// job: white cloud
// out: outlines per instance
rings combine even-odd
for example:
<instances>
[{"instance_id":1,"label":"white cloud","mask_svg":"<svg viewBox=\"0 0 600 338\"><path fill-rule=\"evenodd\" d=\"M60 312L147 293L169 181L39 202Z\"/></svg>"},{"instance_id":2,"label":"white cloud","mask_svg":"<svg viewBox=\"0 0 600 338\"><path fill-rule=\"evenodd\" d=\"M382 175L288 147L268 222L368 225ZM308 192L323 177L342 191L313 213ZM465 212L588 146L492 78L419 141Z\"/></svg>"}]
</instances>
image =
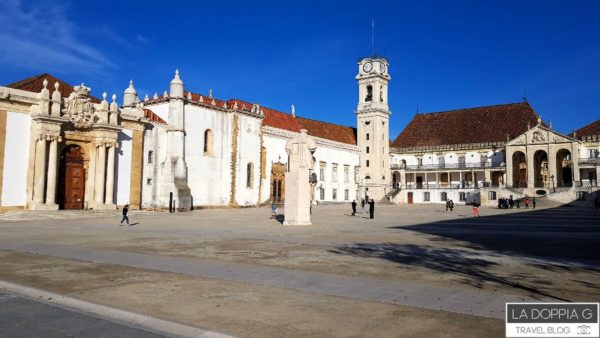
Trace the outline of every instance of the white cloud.
<instances>
[{"instance_id":1,"label":"white cloud","mask_svg":"<svg viewBox=\"0 0 600 338\"><path fill-rule=\"evenodd\" d=\"M0 0L0 28L0 43L3 47L3 51L0 55L0 65L35 70L57 70L68 71L76 68L78 72L85 71L99 74L108 68L114 69L118 67L106 57L106 55L96 48L77 37L78 26L68 19L66 10L55 2L50 5L38 3L27 6L20 0Z\"/></svg>"}]
</instances>

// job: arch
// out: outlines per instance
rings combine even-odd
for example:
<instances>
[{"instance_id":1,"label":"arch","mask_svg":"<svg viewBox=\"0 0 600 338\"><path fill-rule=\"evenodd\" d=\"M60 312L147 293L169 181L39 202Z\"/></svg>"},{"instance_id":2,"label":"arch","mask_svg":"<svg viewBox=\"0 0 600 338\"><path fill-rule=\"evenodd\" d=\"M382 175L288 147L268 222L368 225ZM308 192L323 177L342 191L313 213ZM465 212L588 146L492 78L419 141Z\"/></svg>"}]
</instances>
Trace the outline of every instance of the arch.
<instances>
[{"instance_id":1,"label":"arch","mask_svg":"<svg viewBox=\"0 0 600 338\"><path fill-rule=\"evenodd\" d=\"M512 157L513 169L512 175L513 179L513 187L527 187L527 164L526 157L524 153L520 151L515 151Z\"/></svg>"},{"instance_id":2,"label":"arch","mask_svg":"<svg viewBox=\"0 0 600 338\"><path fill-rule=\"evenodd\" d=\"M60 160L58 194L58 203L60 209L84 209L86 171L84 165L84 150L78 145L72 144L64 147L61 152Z\"/></svg>"},{"instance_id":3,"label":"arch","mask_svg":"<svg viewBox=\"0 0 600 338\"><path fill-rule=\"evenodd\" d=\"M373 100L373 89L372 85L367 85L366 90L365 102L369 102Z\"/></svg>"},{"instance_id":4,"label":"arch","mask_svg":"<svg viewBox=\"0 0 600 338\"><path fill-rule=\"evenodd\" d=\"M285 168L286 168L285 164L280 162L272 164L271 177L271 202L281 202L284 200L285 192Z\"/></svg>"},{"instance_id":5,"label":"arch","mask_svg":"<svg viewBox=\"0 0 600 338\"><path fill-rule=\"evenodd\" d=\"M398 189L400 187L401 179L400 172L398 171L394 171L392 175L393 187L394 189Z\"/></svg>"},{"instance_id":6,"label":"arch","mask_svg":"<svg viewBox=\"0 0 600 338\"><path fill-rule=\"evenodd\" d=\"M447 192L441 192L440 195L440 200L445 202L445 200L446 202L448 198L447 197Z\"/></svg>"},{"instance_id":7,"label":"arch","mask_svg":"<svg viewBox=\"0 0 600 338\"><path fill-rule=\"evenodd\" d=\"M542 150L537 150L534 154L534 187L542 187L547 188L549 185L549 179L548 156L546 151Z\"/></svg>"},{"instance_id":8,"label":"arch","mask_svg":"<svg viewBox=\"0 0 600 338\"><path fill-rule=\"evenodd\" d=\"M553 180L551 177L552 184L556 184L557 187L571 187L573 184L573 178L572 163L571 152L566 149L560 149L556 154L556 176Z\"/></svg>"},{"instance_id":9,"label":"arch","mask_svg":"<svg viewBox=\"0 0 600 338\"><path fill-rule=\"evenodd\" d=\"M213 133L211 129L206 129L204 133L204 144L203 148L205 156L206 155L212 155L213 153Z\"/></svg>"},{"instance_id":10,"label":"arch","mask_svg":"<svg viewBox=\"0 0 600 338\"><path fill-rule=\"evenodd\" d=\"M251 188L253 187L254 175L254 166L252 162L249 162L247 165L247 176L246 178L247 188Z\"/></svg>"}]
</instances>

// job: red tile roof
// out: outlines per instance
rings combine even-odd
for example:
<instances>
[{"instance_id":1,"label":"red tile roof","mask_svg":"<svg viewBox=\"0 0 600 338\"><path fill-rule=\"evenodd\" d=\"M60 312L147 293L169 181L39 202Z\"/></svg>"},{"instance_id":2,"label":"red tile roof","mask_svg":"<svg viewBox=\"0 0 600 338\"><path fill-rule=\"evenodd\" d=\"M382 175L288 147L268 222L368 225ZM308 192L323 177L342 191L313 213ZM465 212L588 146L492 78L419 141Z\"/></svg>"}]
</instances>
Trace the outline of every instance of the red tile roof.
<instances>
[{"instance_id":1,"label":"red tile roof","mask_svg":"<svg viewBox=\"0 0 600 338\"><path fill-rule=\"evenodd\" d=\"M580 139L587 136L600 135L600 119L597 120L575 131L575 137L579 139Z\"/></svg>"},{"instance_id":2,"label":"red tile roof","mask_svg":"<svg viewBox=\"0 0 600 338\"><path fill-rule=\"evenodd\" d=\"M528 126L536 126L539 116L527 102L478 107L456 110L415 115L408 125L393 142L392 146L397 148L414 147L425 147L441 145L463 144L468 143L499 142L514 138L527 130Z\"/></svg>"},{"instance_id":3,"label":"red tile roof","mask_svg":"<svg viewBox=\"0 0 600 338\"><path fill-rule=\"evenodd\" d=\"M59 91L63 98L67 97L74 91L73 86L64 81L59 79L52 75L48 73L43 73L41 74L32 76L28 78L6 85L6 87L32 92L39 93L43 88L43 80L46 79L48 80L47 90L48 89L51 97L54 90L54 85L57 81L59 84ZM99 99L93 96L89 96L95 103L99 103L101 101Z\"/></svg>"},{"instance_id":4,"label":"red tile roof","mask_svg":"<svg viewBox=\"0 0 600 338\"><path fill-rule=\"evenodd\" d=\"M144 108L144 113L145 117L149 119L149 121L155 122L163 124L167 124L167 122L162 119L159 115L155 114L152 110Z\"/></svg>"},{"instance_id":5,"label":"red tile roof","mask_svg":"<svg viewBox=\"0 0 600 338\"><path fill-rule=\"evenodd\" d=\"M307 130L309 135L343 143L355 145L357 144L356 135L356 128L344 126L315 120L299 117L296 118L303 128Z\"/></svg>"}]
</instances>

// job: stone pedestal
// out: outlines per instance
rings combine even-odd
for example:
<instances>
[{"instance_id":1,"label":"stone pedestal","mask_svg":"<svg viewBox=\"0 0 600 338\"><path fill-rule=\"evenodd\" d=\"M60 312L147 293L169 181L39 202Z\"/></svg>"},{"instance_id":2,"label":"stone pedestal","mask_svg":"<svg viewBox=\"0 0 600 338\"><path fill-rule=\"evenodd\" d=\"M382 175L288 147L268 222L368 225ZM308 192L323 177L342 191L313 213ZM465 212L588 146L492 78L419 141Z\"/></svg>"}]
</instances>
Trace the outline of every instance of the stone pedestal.
<instances>
[{"instance_id":1,"label":"stone pedestal","mask_svg":"<svg viewBox=\"0 0 600 338\"><path fill-rule=\"evenodd\" d=\"M310 187L308 180L309 170L302 167L298 172L287 172L285 178L285 207L284 214L285 216L284 225L311 225L310 214L310 204L311 200Z\"/></svg>"},{"instance_id":2,"label":"stone pedestal","mask_svg":"<svg viewBox=\"0 0 600 338\"><path fill-rule=\"evenodd\" d=\"M293 139L288 141L286 145L286 150L289 159L288 170L285 175L284 225L310 225L311 189L309 178L309 173L315 164L312 155L316 149L316 145L313 139L308 136L306 130L302 129L299 135Z\"/></svg>"}]
</instances>

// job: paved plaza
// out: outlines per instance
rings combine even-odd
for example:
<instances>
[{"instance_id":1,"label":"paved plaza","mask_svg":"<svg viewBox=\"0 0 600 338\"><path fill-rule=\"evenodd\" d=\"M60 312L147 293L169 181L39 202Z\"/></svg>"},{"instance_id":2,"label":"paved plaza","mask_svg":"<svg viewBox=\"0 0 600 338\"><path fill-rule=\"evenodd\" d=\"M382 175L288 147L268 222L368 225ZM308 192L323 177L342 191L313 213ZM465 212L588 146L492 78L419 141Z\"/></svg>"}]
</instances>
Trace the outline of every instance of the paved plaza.
<instances>
[{"instance_id":1,"label":"paved plaza","mask_svg":"<svg viewBox=\"0 0 600 338\"><path fill-rule=\"evenodd\" d=\"M339 336L406 337L438 336L497 337L504 335L504 302L509 301L533 300L546 301L597 301L600 297L600 212L589 208L560 206L541 200L536 210L480 208L481 218L474 219L469 207L459 206L450 214L440 205L377 205L374 221L363 211L352 218L349 205L325 205L313 207L313 225L289 227L270 217L270 208L220 209L197 210L189 213L131 212L131 226L120 226L118 212L23 212L0 214L0 280L48 291L89 302L235 336L256 337L304 336L323 337Z\"/></svg>"}]
</instances>

